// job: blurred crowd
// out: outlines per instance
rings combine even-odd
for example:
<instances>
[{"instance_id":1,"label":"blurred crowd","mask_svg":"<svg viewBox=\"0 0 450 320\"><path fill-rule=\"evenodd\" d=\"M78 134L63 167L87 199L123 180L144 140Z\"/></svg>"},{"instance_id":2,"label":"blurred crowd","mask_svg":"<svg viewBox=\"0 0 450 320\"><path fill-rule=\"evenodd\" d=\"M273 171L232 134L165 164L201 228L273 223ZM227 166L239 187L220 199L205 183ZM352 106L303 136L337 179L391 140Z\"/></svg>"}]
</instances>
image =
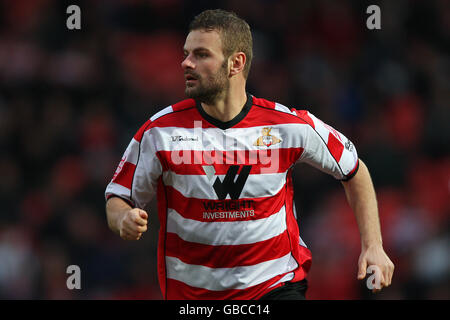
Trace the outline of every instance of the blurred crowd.
<instances>
[{"instance_id":1,"label":"blurred crowd","mask_svg":"<svg viewBox=\"0 0 450 320\"><path fill-rule=\"evenodd\" d=\"M377 193L385 249L396 266L392 286L376 295L371 294L364 282L356 279L360 246L358 228L339 181L303 164L295 168L294 178L300 233L313 254L307 299L449 299L450 277L449 237L450 189L450 2L445 0L356 1L232 0L227 1L135 0L58 1L54 0L13 0L0 3L0 299L161 299L156 273L156 247L158 227L154 200L149 206L150 228L139 242L123 241L108 229L105 214L104 190L133 134L151 115L168 105L184 99L184 85L181 68L182 48L189 20L204 9L218 7L234 11L250 23L254 39L254 59L248 83L248 91L256 96L274 100L287 106L306 109L351 139L371 173ZM381 9L381 30L367 30L366 7L377 2ZM68 30L66 7L76 3L81 9L81 30ZM78 265L81 270L81 290L67 290L68 265Z\"/></svg>"}]
</instances>

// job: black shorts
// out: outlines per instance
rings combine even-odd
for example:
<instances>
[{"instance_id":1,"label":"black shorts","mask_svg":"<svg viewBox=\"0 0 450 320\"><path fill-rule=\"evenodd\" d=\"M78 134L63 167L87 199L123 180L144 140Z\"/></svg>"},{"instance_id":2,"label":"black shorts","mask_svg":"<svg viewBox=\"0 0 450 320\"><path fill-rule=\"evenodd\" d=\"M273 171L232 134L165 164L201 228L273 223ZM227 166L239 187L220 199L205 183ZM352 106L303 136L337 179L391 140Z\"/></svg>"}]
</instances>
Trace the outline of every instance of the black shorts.
<instances>
[{"instance_id":1,"label":"black shorts","mask_svg":"<svg viewBox=\"0 0 450 320\"><path fill-rule=\"evenodd\" d=\"M261 297L260 300L304 300L306 299L305 295L308 287L306 278L302 280L297 282L292 283L287 281L284 285L273 290Z\"/></svg>"}]
</instances>

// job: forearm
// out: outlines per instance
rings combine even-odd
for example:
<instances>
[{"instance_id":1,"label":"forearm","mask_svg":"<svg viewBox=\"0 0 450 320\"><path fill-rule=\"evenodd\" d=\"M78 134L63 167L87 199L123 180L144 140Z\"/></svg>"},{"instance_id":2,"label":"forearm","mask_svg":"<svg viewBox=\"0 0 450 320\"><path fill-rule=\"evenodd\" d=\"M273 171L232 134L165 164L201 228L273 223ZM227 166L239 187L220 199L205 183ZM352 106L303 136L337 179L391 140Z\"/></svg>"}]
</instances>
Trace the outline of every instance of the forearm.
<instances>
[{"instance_id":1,"label":"forearm","mask_svg":"<svg viewBox=\"0 0 450 320\"><path fill-rule=\"evenodd\" d=\"M367 166L360 160L359 170L356 175L348 181L342 183L344 187L348 202L354 213L360 233L362 247L367 248L373 245L382 245L382 240L376 196L372 181Z\"/></svg>"},{"instance_id":2,"label":"forearm","mask_svg":"<svg viewBox=\"0 0 450 320\"><path fill-rule=\"evenodd\" d=\"M106 206L107 221L110 229L117 234L120 234L120 222L124 217L127 211L133 208L129 204L121 199L117 197L112 197L107 201Z\"/></svg>"}]
</instances>

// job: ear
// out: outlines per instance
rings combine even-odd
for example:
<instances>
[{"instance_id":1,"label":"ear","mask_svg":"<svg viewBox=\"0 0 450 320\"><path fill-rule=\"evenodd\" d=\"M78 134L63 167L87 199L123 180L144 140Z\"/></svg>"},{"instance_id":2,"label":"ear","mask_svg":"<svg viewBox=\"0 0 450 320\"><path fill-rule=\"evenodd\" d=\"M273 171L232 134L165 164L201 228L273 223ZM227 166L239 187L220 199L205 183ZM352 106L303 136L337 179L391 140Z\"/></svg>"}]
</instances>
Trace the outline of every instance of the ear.
<instances>
[{"instance_id":1,"label":"ear","mask_svg":"<svg viewBox=\"0 0 450 320\"><path fill-rule=\"evenodd\" d=\"M229 74L231 77L238 74L242 72L245 66L246 61L246 57L245 53L241 52L236 52L230 56L230 70Z\"/></svg>"}]
</instances>

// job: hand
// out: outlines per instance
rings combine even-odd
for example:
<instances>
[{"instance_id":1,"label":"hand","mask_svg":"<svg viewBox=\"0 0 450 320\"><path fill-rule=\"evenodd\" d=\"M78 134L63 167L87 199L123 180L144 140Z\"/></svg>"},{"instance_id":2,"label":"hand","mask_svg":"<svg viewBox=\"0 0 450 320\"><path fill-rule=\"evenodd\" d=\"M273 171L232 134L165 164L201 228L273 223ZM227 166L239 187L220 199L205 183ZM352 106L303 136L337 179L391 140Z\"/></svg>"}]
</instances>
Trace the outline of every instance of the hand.
<instances>
[{"instance_id":1,"label":"hand","mask_svg":"<svg viewBox=\"0 0 450 320\"><path fill-rule=\"evenodd\" d=\"M147 231L147 224L148 214L143 210L136 208L134 208L127 211L120 222L119 227L120 237L125 240L139 240L144 232Z\"/></svg>"},{"instance_id":2,"label":"hand","mask_svg":"<svg viewBox=\"0 0 450 320\"><path fill-rule=\"evenodd\" d=\"M373 245L363 249L359 258L358 265L358 280L361 280L365 278L368 266L376 266L372 272L377 272L381 273L374 276L379 277L380 283L379 281L380 287L372 290L373 293L380 291L384 287L388 287L391 283L394 269L394 265L387 255L384 251L381 245Z\"/></svg>"}]
</instances>

